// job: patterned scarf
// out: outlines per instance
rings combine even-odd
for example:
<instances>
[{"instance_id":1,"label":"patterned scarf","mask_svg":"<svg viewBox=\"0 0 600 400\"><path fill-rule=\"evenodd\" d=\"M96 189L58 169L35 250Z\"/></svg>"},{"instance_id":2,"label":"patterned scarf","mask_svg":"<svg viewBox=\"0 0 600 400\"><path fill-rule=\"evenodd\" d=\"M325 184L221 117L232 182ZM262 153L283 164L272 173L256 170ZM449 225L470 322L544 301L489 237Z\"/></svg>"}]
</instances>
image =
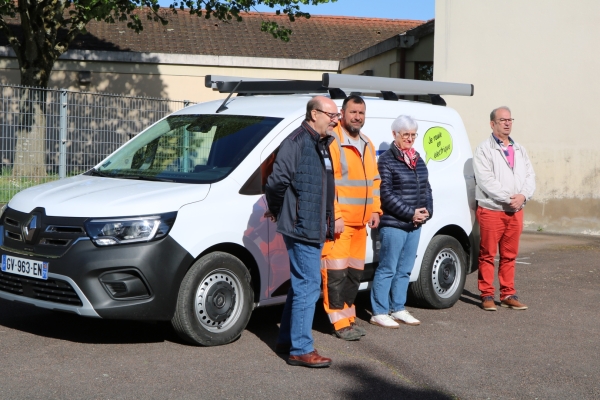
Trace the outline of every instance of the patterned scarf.
<instances>
[{"instance_id":1,"label":"patterned scarf","mask_svg":"<svg viewBox=\"0 0 600 400\"><path fill-rule=\"evenodd\" d=\"M405 162L409 168L413 170L416 168L417 162L419 155L413 147L409 149L402 149L397 145L395 141L394 140L394 145L398 150L402 158L397 158L401 161Z\"/></svg>"}]
</instances>

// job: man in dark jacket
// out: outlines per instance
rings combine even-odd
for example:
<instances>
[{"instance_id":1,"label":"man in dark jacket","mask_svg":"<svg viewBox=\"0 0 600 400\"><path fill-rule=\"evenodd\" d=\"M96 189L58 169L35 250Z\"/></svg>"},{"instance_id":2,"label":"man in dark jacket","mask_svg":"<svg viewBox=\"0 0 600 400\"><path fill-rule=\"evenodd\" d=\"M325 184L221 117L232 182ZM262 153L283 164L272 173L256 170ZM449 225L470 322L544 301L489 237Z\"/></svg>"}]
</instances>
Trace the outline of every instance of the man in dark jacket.
<instances>
[{"instance_id":1,"label":"man in dark jacket","mask_svg":"<svg viewBox=\"0 0 600 400\"><path fill-rule=\"evenodd\" d=\"M332 100L322 96L316 96L308 102L305 121L282 142L273 167L273 171L267 181L265 188L266 197L269 209L264 215L277 222L277 231L283 235L290 261L291 283L283 313L276 352L290 354L287 364L311 367L328 367L331 363L331 359L319 355L313 347L312 328L315 306L320 294L321 277L320 268L321 249L326 238L333 238L334 222L334 181L329 146L333 138L330 134L340 118L337 107Z\"/></svg>"}]
</instances>

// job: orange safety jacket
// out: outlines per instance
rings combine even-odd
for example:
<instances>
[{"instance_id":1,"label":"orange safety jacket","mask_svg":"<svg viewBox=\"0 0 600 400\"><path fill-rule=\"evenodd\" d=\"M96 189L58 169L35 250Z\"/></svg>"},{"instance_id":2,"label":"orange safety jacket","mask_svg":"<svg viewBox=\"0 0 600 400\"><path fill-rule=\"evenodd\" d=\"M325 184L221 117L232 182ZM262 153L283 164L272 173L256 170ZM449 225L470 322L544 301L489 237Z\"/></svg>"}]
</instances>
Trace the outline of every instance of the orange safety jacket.
<instances>
[{"instance_id":1,"label":"orange safety jacket","mask_svg":"<svg viewBox=\"0 0 600 400\"><path fill-rule=\"evenodd\" d=\"M359 150L347 141L348 135L339 123L334 130L333 136L337 139L330 144L330 151L335 180L336 194L334 205L335 211L335 219L343 218L346 226L365 226L370 219L373 212L382 214L380 199L380 183L381 179L378 172L375 149L370 139L359 132L360 144L364 149L362 159Z\"/></svg>"}]
</instances>

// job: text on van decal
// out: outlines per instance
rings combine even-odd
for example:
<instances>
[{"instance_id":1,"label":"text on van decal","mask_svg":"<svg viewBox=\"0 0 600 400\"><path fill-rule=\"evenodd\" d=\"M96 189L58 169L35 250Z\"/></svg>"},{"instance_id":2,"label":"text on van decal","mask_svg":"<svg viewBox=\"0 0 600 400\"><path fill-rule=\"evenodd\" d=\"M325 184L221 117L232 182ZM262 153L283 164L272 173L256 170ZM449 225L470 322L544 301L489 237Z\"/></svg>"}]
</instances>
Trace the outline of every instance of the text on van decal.
<instances>
[{"instance_id":1,"label":"text on van decal","mask_svg":"<svg viewBox=\"0 0 600 400\"><path fill-rule=\"evenodd\" d=\"M451 155L453 147L452 137L446 129L442 127L433 127L428 129L423 138L423 145L426 155L426 165L430 159L438 162L446 160Z\"/></svg>"}]
</instances>

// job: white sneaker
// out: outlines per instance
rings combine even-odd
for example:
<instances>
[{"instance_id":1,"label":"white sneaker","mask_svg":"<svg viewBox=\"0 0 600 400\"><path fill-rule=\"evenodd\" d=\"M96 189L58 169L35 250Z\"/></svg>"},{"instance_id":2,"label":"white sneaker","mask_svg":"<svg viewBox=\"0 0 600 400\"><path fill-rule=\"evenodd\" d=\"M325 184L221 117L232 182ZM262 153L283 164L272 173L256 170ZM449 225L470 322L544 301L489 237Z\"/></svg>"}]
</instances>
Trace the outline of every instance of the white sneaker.
<instances>
[{"instance_id":1,"label":"white sneaker","mask_svg":"<svg viewBox=\"0 0 600 400\"><path fill-rule=\"evenodd\" d=\"M369 322L374 325L380 326L380 327L396 329L399 328L399 324L392 319L389 315L383 314L379 314L381 315L376 315L372 316Z\"/></svg>"},{"instance_id":2,"label":"white sneaker","mask_svg":"<svg viewBox=\"0 0 600 400\"><path fill-rule=\"evenodd\" d=\"M392 313L391 314L391 318L395 321L403 323L409 325L413 326L420 325L421 323L418 319L414 318L407 310L401 310L403 311L399 311Z\"/></svg>"}]
</instances>

